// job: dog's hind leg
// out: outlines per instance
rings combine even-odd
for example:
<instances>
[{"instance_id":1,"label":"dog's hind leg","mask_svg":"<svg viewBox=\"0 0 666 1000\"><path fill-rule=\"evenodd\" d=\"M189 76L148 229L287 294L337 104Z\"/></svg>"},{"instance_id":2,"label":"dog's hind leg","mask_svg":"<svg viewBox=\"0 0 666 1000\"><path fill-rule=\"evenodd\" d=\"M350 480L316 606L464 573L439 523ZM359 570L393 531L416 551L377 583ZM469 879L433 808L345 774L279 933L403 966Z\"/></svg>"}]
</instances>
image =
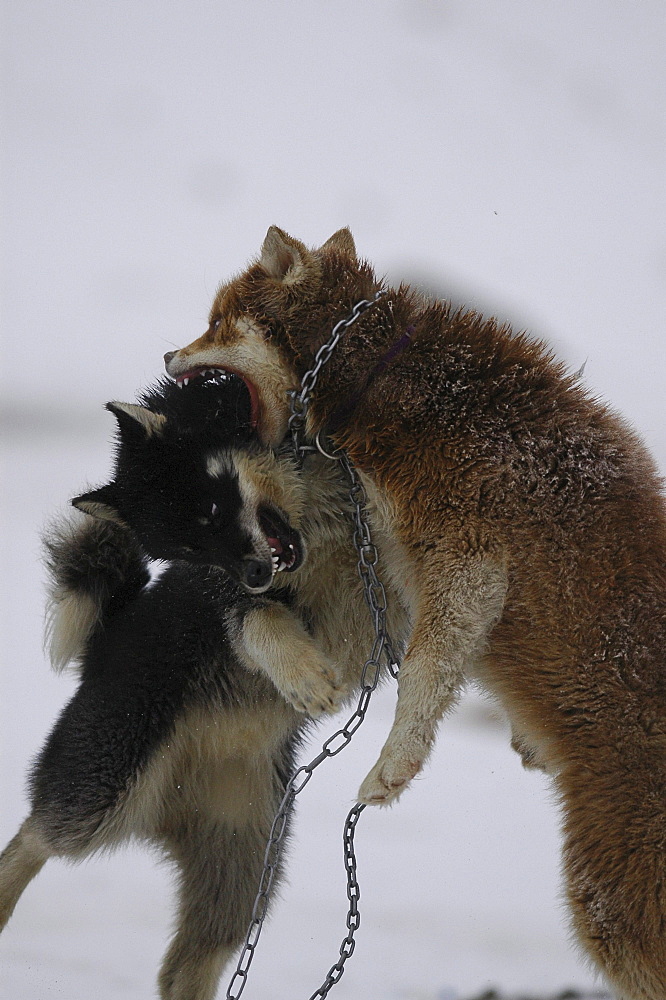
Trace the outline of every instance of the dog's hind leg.
<instances>
[{"instance_id":1,"label":"dog's hind leg","mask_svg":"<svg viewBox=\"0 0 666 1000\"><path fill-rule=\"evenodd\" d=\"M195 829L190 825L170 851L180 870L180 900L176 931L163 962L159 978L160 1000L212 1000L221 974L234 953L242 944L251 919L253 906L261 875L266 841L269 827L251 824L234 827L223 823Z\"/></svg>"},{"instance_id":2,"label":"dog's hind leg","mask_svg":"<svg viewBox=\"0 0 666 1000\"><path fill-rule=\"evenodd\" d=\"M4 928L12 913L19 898L30 881L36 876L50 856L50 852L36 831L32 819L28 818L0 856L0 931Z\"/></svg>"}]
</instances>

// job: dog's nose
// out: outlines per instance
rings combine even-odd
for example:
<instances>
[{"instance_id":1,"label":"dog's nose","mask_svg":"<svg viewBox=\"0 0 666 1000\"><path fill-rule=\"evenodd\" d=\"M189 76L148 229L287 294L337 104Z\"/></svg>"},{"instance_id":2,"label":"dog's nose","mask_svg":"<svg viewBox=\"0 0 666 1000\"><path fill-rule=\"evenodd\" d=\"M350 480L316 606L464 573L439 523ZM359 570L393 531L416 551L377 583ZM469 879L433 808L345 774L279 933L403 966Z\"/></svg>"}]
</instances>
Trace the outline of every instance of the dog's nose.
<instances>
[{"instance_id":1,"label":"dog's nose","mask_svg":"<svg viewBox=\"0 0 666 1000\"><path fill-rule=\"evenodd\" d=\"M271 563L256 559L251 557L246 560L244 564L242 574L244 583L249 589L256 590L262 588L266 588L272 579L273 571Z\"/></svg>"},{"instance_id":2,"label":"dog's nose","mask_svg":"<svg viewBox=\"0 0 666 1000\"><path fill-rule=\"evenodd\" d=\"M176 353L175 351L171 351L164 354L164 360L165 366L166 368L174 357L175 357Z\"/></svg>"}]
</instances>

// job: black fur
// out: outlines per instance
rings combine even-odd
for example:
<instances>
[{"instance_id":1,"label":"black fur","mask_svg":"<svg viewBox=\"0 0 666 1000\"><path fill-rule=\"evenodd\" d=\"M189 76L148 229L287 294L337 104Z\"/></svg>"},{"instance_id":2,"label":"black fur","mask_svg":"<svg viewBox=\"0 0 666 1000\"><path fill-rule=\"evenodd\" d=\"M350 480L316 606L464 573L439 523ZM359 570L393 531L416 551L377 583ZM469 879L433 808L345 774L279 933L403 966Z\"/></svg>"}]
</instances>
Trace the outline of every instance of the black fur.
<instances>
[{"instance_id":1,"label":"black fur","mask_svg":"<svg viewBox=\"0 0 666 1000\"><path fill-rule=\"evenodd\" d=\"M144 404L153 412L168 417L163 430L149 440L145 428L114 403L106 404L118 420L115 475L112 483L73 501L76 507L86 500L110 506L121 519L132 524L152 558L174 559L192 556L197 544L197 519L210 517L211 503L201 500L208 495L208 478L203 464L192 462L192 450L196 444L197 453L216 444L227 445L243 438L244 423L239 428L235 421L239 403L235 380L228 386L213 386L187 389L187 406L182 407L186 394L173 383L164 382L154 390L143 394ZM236 481L226 476L217 498L224 551L239 561L249 542L238 521L242 504ZM217 419L211 420L204 405L206 398Z\"/></svg>"},{"instance_id":2,"label":"black fur","mask_svg":"<svg viewBox=\"0 0 666 1000\"><path fill-rule=\"evenodd\" d=\"M111 522L98 522L93 529L90 525L85 531L72 532L71 525L53 526L43 539L46 554L45 563L52 580L66 592L89 597L99 612L105 611L110 602L120 606L135 597L150 581L149 559L134 535L127 531L120 531Z\"/></svg>"},{"instance_id":3,"label":"black fur","mask_svg":"<svg viewBox=\"0 0 666 1000\"><path fill-rule=\"evenodd\" d=\"M229 616L238 617L258 600L249 597L222 572L174 562L152 586L141 585L144 558L128 559L137 545L127 528L107 522L91 522L77 537L75 547L63 540L58 551L51 542L51 566L63 566L70 580L77 568L83 589L110 594L102 617L90 636L82 660L80 686L60 716L33 768L31 779L32 804L56 852L70 853L74 843L84 849L91 835L105 822L179 719L194 705L215 712L228 707L255 707L262 701L275 702L276 690L262 675L250 675L233 653L229 639ZM291 768L294 739L288 740L282 751L281 771ZM71 564L74 549L80 556L78 568ZM114 561L119 554L124 564Z\"/></svg>"},{"instance_id":4,"label":"black fur","mask_svg":"<svg viewBox=\"0 0 666 1000\"><path fill-rule=\"evenodd\" d=\"M192 434L201 445L213 446L218 445L227 446L234 443L248 442L254 435L251 424L251 401L245 383L238 377L226 372L220 372L215 380L189 384L186 394L172 379L163 378L158 380L154 386L140 393L139 402L154 412L161 414L178 423L180 435Z\"/></svg>"},{"instance_id":5,"label":"black fur","mask_svg":"<svg viewBox=\"0 0 666 1000\"><path fill-rule=\"evenodd\" d=\"M240 379L182 388L167 380L143 396L143 406L128 410L128 404L108 403L118 422L115 476L111 483L73 499L74 506L98 517L111 517L131 525L151 558L168 560L181 559L204 565L216 564L253 592L263 592L272 578L271 554L261 524L257 520L251 529L243 515L244 504L233 463L219 476L208 475L206 458L240 444L249 453L261 451L247 423L249 408L248 393ZM263 515L287 538L291 531L278 510L265 508ZM145 426L148 417L157 423Z\"/></svg>"}]
</instances>

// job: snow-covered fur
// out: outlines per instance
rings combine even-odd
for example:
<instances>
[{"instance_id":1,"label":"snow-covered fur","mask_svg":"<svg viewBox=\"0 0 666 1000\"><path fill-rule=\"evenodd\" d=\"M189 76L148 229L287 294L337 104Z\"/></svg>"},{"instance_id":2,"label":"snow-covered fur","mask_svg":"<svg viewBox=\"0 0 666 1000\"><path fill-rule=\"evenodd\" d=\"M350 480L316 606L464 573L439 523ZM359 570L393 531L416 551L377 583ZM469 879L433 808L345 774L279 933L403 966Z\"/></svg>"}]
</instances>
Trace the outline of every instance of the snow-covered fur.
<instances>
[{"instance_id":1,"label":"snow-covered fur","mask_svg":"<svg viewBox=\"0 0 666 1000\"><path fill-rule=\"evenodd\" d=\"M347 330L320 373L309 410L308 433L324 432L347 451L363 477L389 541L382 556L415 622L402 668L395 720L379 759L360 789L365 803L389 803L403 791L428 757L438 724L469 677L478 680L502 702L513 724L515 745L551 774L563 806L565 887L578 940L624 999L663 1000L666 992L666 514L661 482L645 447L626 424L597 400L539 343L493 321L437 301L424 301L407 287L391 288ZM359 301L373 298L381 286L369 263L357 260L352 235L343 229L315 251L272 226L257 261L217 293L206 333L187 347L165 356L171 376L192 381L202 369L225 368L240 374L251 387L252 420L263 442L280 442L288 421L287 391L295 388L334 327Z\"/></svg>"}]
</instances>

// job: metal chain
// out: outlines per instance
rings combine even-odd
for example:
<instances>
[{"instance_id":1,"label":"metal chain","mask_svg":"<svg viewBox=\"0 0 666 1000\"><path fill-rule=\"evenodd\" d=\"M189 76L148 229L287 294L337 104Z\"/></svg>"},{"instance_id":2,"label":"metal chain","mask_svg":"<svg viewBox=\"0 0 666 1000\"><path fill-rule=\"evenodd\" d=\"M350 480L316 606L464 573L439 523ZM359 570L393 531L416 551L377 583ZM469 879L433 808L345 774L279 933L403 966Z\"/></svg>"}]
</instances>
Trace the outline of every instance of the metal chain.
<instances>
[{"instance_id":1,"label":"metal chain","mask_svg":"<svg viewBox=\"0 0 666 1000\"><path fill-rule=\"evenodd\" d=\"M358 903L360 899L360 889L356 876L356 859L354 847L354 840L355 828L361 813L367 807L362 803L357 803L350 811L345 822L343 837L345 866L347 873L347 896L349 900L349 907L346 921L348 930L347 936L343 940L339 950L340 959L331 967L322 985L308 1000L323 1000L342 976L346 961L352 956L355 946L355 933L360 925L360 913L358 907Z\"/></svg>"},{"instance_id":2,"label":"metal chain","mask_svg":"<svg viewBox=\"0 0 666 1000\"><path fill-rule=\"evenodd\" d=\"M238 1000L242 994L267 913L271 890L280 857L289 815L294 801L323 761L337 754L346 747L364 720L372 694L380 679L382 662L395 677L399 668L387 626L387 602L385 589L377 575L378 552L373 542L366 514L367 495L355 469L344 451L328 455L317 441L318 449L329 458L340 461L349 479L354 523L353 541L358 555L358 572L364 588L365 598L373 618L375 639L371 653L361 672L361 694L355 711L344 726L325 741L319 754L309 763L298 768L289 780L272 825L264 857L264 866L249 926L236 968L227 989L226 1000ZM330 970L323 984L309 1000L323 1000L340 978L355 946L354 935L360 924L358 905L360 891L356 877L354 838L356 824L365 806L358 802L347 815L343 838L349 908L347 919L348 932L340 948L340 958ZM326 363L345 330L385 292L379 290L374 299L357 303L350 316L336 325L329 341L317 352L314 368L304 376L301 389L291 394L292 417L289 424L297 457L317 449L301 445L299 440L305 424L310 397L322 365Z\"/></svg>"},{"instance_id":3,"label":"metal chain","mask_svg":"<svg viewBox=\"0 0 666 1000\"><path fill-rule=\"evenodd\" d=\"M396 654L388 629L387 622L388 601L385 588L378 576L376 569L379 558L378 551L372 539L366 514L368 498L366 492L355 468L346 452L341 449L337 456L350 482L350 498L352 502L355 528L353 540L358 556L357 570L364 587L364 595L372 616L376 637L381 636L386 646L389 671L397 678L399 658Z\"/></svg>"},{"instance_id":4,"label":"metal chain","mask_svg":"<svg viewBox=\"0 0 666 1000\"><path fill-rule=\"evenodd\" d=\"M312 447L303 449L300 443L301 436L304 431L310 400L318 379L321 368L327 363L341 338L348 328L355 323L360 316L386 294L386 290L380 288L372 299L362 300L355 304L349 316L339 321L335 326L328 341L321 346L315 354L313 368L306 372L302 379L300 389L289 391L291 414L288 423L288 429L291 433L294 452L298 458L303 455L303 451L313 451Z\"/></svg>"}]
</instances>

